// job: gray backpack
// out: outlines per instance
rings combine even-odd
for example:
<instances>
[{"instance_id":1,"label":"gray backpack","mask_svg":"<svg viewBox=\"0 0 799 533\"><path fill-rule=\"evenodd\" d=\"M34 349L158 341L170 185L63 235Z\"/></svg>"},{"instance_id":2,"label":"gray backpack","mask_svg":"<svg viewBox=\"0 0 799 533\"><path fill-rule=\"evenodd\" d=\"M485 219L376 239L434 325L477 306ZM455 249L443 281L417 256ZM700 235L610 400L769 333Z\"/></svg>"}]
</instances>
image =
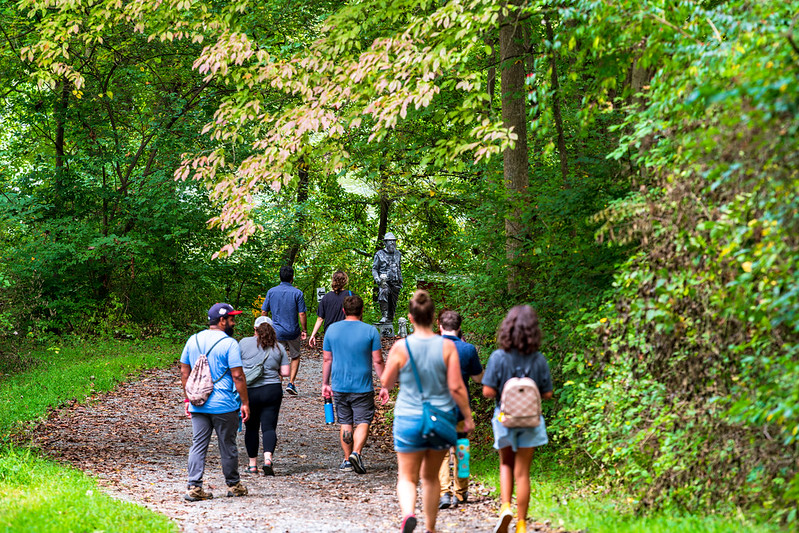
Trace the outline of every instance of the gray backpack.
<instances>
[{"instance_id":1,"label":"gray backpack","mask_svg":"<svg viewBox=\"0 0 799 533\"><path fill-rule=\"evenodd\" d=\"M266 351L264 357L259 364L245 370L245 377L247 386L251 386L255 382L260 379L264 372L264 364L270 355L277 351L281 361L284 354L285 354L285 350L279 342L276 342L275 346Z\"/></svg>"},{"instance_id":2,"label":"gray backpack","mask_svg":"<svg viewBox=\"0 0 799 533\"><path fill-rule=\"evenodd\" d=\"M192 405L201 406L205 403L212 392L214 385L228 372L228 368L217 380L213 380L210 369L207 357L218 343L227 337L219 338L206 353L202 353L197 337L195 334L195 339L198 349L201 353L193 366L185 386L186 395Z\"/></svg>"}]
</instances>

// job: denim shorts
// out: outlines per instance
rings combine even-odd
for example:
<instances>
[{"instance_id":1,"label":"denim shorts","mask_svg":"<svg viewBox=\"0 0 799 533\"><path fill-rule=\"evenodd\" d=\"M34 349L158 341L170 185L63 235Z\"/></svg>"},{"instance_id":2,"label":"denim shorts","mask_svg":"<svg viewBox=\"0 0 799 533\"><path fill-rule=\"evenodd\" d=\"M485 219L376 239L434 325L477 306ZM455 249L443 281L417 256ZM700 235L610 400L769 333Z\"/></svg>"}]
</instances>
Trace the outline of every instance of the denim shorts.
<instances>
[{"instance_id":1,"label":"denim shorts","mask_svg":"<svg viewBox=\"0 0 799 533\"><path fill-rule=\"evenodd\" d=\"M501 449L511 446L515 453L519 448L529 448L541 446L548 443L548 439L543 414L541 417L541 422L539 426L534 428L506 428L498 419L499 411L499 407L496 407L492 419L492 427L494 435L494 449Z\"/></svg>"},{"instance_id":2,"label":"denim shorts","mask_svg":"<svg viewBox=\"0 0 799 533\"><path fill-rule=\"evenodd\" d=\"M422 437L421 433L422 419L422 415L416 416L395 416L393 424L394 446L395 451L407 453L429 450L448 450L451 446L446 443L432 443Z\"/></svg>"}]
</instances>

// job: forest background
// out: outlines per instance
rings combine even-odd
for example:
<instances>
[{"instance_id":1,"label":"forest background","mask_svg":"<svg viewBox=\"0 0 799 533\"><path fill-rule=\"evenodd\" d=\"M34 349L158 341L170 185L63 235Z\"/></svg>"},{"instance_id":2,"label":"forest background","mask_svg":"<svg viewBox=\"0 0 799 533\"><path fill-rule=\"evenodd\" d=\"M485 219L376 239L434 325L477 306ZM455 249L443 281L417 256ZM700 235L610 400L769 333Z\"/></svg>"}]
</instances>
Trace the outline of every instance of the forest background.
<instances>
[{"instance_id":1,"label":"forest background","mask_svg":"<svg viewBox=\"0 0 799 533\"><path fill-rule=\"evenodd\" d=\"M404 298L418 285L430 288L439 302L464 314L467 337L489 355L498 323L512 304L531 303L540 315L558 400L546 408L555 456L612 488L626 493L638 513L666 507L701 513L740 512L778 525L796 524L799 495L799 401L797 227L798 3L733 0L408 1L397 0L270 2L187 0L162 1L0 0L0 241L0 371L6 378L37 364L31 352L67 336L180 337L199 327L210 301L256 310L282 264L291 264L308 303L336 268L349 272L352 290L371 295L371 258L388 230L395 234L403 252Z\"/></svg>"}]
</instances>

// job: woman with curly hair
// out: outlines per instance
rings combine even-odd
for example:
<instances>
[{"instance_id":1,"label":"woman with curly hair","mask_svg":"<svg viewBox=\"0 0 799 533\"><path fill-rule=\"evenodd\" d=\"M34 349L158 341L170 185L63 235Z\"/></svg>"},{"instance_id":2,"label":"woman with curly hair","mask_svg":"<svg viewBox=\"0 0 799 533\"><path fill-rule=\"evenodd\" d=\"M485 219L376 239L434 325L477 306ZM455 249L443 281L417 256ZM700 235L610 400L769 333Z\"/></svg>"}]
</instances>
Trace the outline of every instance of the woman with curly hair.
<instances>
[{"instance_id":1,"label":"woman with curly hair","mask_svg":"<svg viewBox=\"0 0 799 533\"><path fill-rule=\"evenodd\" d=\"M349 281L347 274L341 270L337 270L333 275L331 281L331 286L332 290L324 295L319 303L317 311L317 319L308 340L310 347L316 347L316 335L324 321L325 332L333 324L345 319L345 315L343 309L343 302L346 297L356 294L350 290L345 290Z\"/></svg>"},{"instance_id":2,"label":"woman with curly hair","mask_svg":"<svg viewBox=\"0 0 799 533\"><path fill-rule=\"evenodd\" d=\"M483 395L487 398L496 398L496 404L492 420L494 436L494 448L498 449L500 460L500 485L501 505L499 519L493 533L506 533L513 516L511 501L515 484L517 492L517 533L526 533L526 519L530 494L530 467L534 448L546 444L548 440L543 415L539 426L531 428L507 428L499 420L500 400L505 383L512 377L530 377L535 381L543 400L553 397L553 387L548 363L539 350L541 333L536 312L528 304L512 307L499 327L498 334L499 349L492 353L488 361L483 379Z\"/></svg>"},{"instance_id":3,"label":"woman with curly hair","mask_svg":"<svg viewBox=\"0 0 799 533\"><path fill-rule=\"evenodd\" d=\"M289 376L290 364L286 351L276 339L276 334L270 318L261 315L254 322L254 336L242 339L239 344L245 373L260 364L264 367L261 376L247 387L250 400L250 416L246 424L245 445L249 459L248 473L258 475L257 460L259 444L259 428L262 433L264 462L263 469L264 475L274 475L272 456L275 450L277 441L276 430L279 412L283 397L282 376Z\"/></svg>"}]
</instances>

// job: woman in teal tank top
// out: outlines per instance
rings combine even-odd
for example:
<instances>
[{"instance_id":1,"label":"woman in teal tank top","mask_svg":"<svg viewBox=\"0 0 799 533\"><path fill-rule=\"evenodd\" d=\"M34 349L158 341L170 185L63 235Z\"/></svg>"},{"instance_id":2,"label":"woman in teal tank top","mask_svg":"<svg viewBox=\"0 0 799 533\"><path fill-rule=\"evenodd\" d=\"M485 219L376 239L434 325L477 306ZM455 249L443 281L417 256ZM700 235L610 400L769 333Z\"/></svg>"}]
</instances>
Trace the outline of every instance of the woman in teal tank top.
<instances>
[{"instance_id":1,"label":"woman in teal tank top","mask_svg":"<svg viewBox=\"0 0 799 533\"><path fill-rule=\"evenodd\" d=\"M431 444L421 437L422 407L422 395L414 377L404 339L396 342L390 350L381 379L380 399L383 405L389 400L389 392L399 380L400 388L394 410L394 441L398 464L397 492L403 519L401 532L408 533L416 527L415 507L418 482L421 476L423 505L426 531L434 532L440 492L438 472L449 445ZM417 290L409 302L409 318L414 328L414 334L408 337L407 341L417 367L425 399L436 407L446 410L453 410L456 404L464 417L464 431L469 432L475 429L465 387L461 374L459 358L454 343L435 334L432 330L435 307L427 291Z\"/></svg>"}]
</instances>

